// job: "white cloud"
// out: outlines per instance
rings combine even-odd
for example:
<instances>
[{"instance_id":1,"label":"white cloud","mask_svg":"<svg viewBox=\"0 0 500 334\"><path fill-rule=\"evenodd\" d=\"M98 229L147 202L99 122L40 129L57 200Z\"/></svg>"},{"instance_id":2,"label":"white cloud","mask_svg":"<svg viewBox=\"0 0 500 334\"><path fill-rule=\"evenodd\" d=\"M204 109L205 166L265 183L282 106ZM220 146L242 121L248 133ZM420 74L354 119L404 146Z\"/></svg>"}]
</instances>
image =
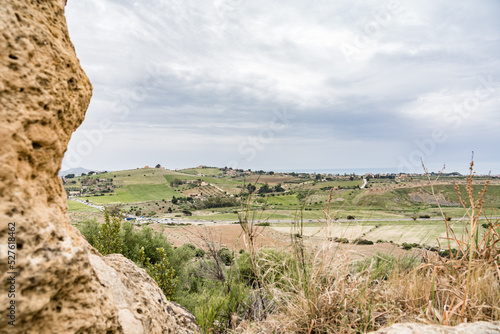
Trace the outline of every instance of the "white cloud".
<instances>
[{"instance_id":1,"label":"white cloud","mask_svg":"<svg viewBox=\"0 0 500 334\"><path fill-rule=\"evenodd\" d=\"M443 119L443 113L473 94L479 76L492 76L492 81L500 81L498 54L500 50L500 24L495 15L500 5L487 1L442 2L428 1L411 2L385 1L261 1L225 0L189 2L177 0L126 1L108 0L70 0L66 10L70 34L82 64L94 85L94 96L85 121L72 140L69 153L85 140L82 131L96 130L108 120L114 127L92 151L82 156L79 163L106 170L114 151L154 160L168 148L169 152L190 152L189 156L176 155L180 167L194 161L192 155L211 159L212 164L223 165L232 155L239 160L238 147L245 144L245 138L258 136L277 110L285 108L294 116L283 131L277 133L272 144L259 151L251 164L288 169L309 164L310 168L339 168L356 163L377 167L387 161L397 161L399 155L412 151L416 139L424 137L436 126L456 125ZM482 128L494 140L500 139L495 127L500 123L497 111L500 101L496 93L481 101L481 112L468 119L470 143L487 146L473 136ZM382 159L353 159L349 152L361 150L368 145L373 150L380 146ZM324 148L336 145L350 149L335 148L336 158L319 154ZM441 147L458 146L459 142L451 136ZM440 161L453 157L440 149ZM124 142L135 148L127 151L120 147ZM315 142L307 150L299 143ZM163 133L176 133L162 140ZM345 46L350 46L352 54L346 54ZM126 161L128 167L136 160L131 158ZM142 144L148 147L138 153Z\"/></svg>"}]
</instances>

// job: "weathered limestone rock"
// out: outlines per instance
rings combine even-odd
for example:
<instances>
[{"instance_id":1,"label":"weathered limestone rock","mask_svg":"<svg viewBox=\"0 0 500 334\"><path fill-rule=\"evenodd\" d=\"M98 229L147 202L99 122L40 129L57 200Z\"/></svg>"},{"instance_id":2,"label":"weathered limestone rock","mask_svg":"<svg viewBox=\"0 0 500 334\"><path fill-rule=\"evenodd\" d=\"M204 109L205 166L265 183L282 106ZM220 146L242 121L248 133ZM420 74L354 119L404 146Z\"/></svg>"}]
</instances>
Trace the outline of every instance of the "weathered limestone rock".
<instances>
[{"instance_id":1,"label":"weathered limestone rock","mask_svg":"<svg viewBox=\"0 0 500 334\"><path fill-rule=\"evenodd\" d=\"M405 323L395 324L391 326L372 333L373 334L496 334L500 333L500 321L495 322L479 322L463 324L456 326L446 326L428 325L412 323Z\"/></svg>"},{"instance_id":2,"label":"weathered limestone rock","mask_svg":"<svg viewBox=\"0 0 500 334\"><path fill-rule=\"evenodd\" d=\"M193 316L174 303L168 302L155 283L145 272L123 257L116 255L103 257L94 250L69 223L63 188L57 175L70 137L83 120L91 95L91 84L81 68L68 35L64 13L65 0L0 0L0 272L2 287L0 298L0 333L191 333L197 330ZM15 242L17 246L13 268L8 267L8 223L15 224ZM15 314L15 327L8 324L10 314ZM15 285L7 284L7 278L15 276ZM6 308L15 300L15 312ZM13 288L14 298L6 291Z\"/></svg>"}]
</instances>

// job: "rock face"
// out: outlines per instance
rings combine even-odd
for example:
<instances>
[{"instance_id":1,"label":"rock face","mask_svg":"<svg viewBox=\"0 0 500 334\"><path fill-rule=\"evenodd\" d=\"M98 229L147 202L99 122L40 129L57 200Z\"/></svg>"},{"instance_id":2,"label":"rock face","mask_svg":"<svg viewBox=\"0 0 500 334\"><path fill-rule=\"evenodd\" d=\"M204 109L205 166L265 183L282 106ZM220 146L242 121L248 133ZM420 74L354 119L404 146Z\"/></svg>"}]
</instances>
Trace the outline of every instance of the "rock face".
<instances>
[{"instance_id":1,"label":"rock face","mask_svg":"<svg viewBox=\"0 0 500 334\"><path fill-rule=\"evenodd\" d=\"M176 304L168 302L156 284L145 272L120 255L103 257L94 250L69 223L65 197L61 182L57 175L70 137L83 120L91 95L91 84L81 68L68 35L64 13L65 0L0 0L0 263L0 271L2 291L0 295L0 333L192 333L197 331L193 316ZM15 257L8 258L8 243L16 244Z\"/></svg>"},{"instance_id":2,"label":"rock face","mask_svg":"<svg viewBox=\"0 0 500 334\"><path fill-rule=\"evenodd\" d=\"M370 334L496 334L500 333L500 321L496 322L479 322L463 324L454 327L448 326L424 325L423 324L407 323L395 324L391 326Z\"/></svg>"}]
</instances>

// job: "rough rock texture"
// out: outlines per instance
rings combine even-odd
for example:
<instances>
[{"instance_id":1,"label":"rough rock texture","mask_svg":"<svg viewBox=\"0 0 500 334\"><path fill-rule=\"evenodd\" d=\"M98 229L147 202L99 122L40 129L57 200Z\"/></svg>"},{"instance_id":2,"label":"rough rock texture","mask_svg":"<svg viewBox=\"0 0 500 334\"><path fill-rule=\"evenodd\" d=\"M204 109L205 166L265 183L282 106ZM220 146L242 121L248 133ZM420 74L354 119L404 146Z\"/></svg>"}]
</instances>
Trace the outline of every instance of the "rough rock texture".
<instances>
[{"instance_id":1,"label":"rough rock texture","mask_svg":"<svg viewBox=\"0 0 500 334\"><path fill-rule=\"evenodd\" d=\"M193 316L174 303L168 302L157 286L142 269L137 268L132 262L118 255L103 257L94 250L69 223L63 188L57 174L71 134L82 122L90 100L92 87L80 66L69 38L64 15L65 0L0 0L0 250L0 271L2 291L0 295L0 333L191 333L197 330ZM17 245L15 263L15 298L9 298L7 279L12 276L7 263L8 223L15 223L15 236ZM8 324L10 311L6 308L15 300L15 327Z\"/></svg>"},{"instance_id":2,"label":"rough rock texture","mask_svg":"<svg viewBox=\"0 0 500 334\"><path fill-rule=\"evenodd\" d=\"M395 324L391 326L370 334L496 334L500 333L500 321L496 322L479 322L463 324L454 327L448 326L425 325L423 324L407 323Z\"/></svg>"}]
</instances>

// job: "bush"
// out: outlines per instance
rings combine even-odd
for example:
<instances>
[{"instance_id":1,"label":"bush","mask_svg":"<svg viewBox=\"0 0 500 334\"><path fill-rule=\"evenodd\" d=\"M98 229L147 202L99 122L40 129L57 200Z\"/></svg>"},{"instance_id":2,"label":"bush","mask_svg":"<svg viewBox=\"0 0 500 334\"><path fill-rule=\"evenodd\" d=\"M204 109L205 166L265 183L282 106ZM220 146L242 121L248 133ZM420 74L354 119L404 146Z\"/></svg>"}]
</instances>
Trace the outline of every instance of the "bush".
<instances>
[{"instance_id":1,"label":"bush","mask_svg":"<svg viewBox=\"0 0 500 334\"><path fill-rule=\"evenodd\" d=\"M411 250L413 248L421 248L421 246L417 243L408 243L404 242L402 245L402 248L406 250Z\"/></svg>"},{"instance_id":2,"label":"bush","mask_svg":"<svg viewBox=\"0 0 500 334\"><path fill-rule=\"evenodd\" d=\"M197 248L195 251L195 257L199 258L203 258L204 257L206 252L201 248Z\"/></svg>"},{"instance_id":3,"label":"bush","mask_svg":"<svg viewBox=\"0 0 500 334\"><path fill-rule=\"evenodd\" d=\"M133 224L129 222L125 222L121 225L121 220L117 217L109 217L109 215L105 215L106 222L101 225L95 220L86 220L78 223L77 227L85 237L89 243L103 254L108 254L112 252L120 253L140 266L146 268L150 267L149 271L151 275L163 289L166 295L172 297L175 286L172 282L178 278L183 276L185 271L185 263L189 261L194 256L194 252L189 246L185 247L181 247L174 251L171 245L164 236L147 227L139 229L135 229Z\"/></svg>"},{"instance_id":4,"label":"bush","mask_svg":"<svg viewBox=\"0 0 500 334\"><path fill-rule=\"evenodd\" d=\"M101 229L101 224L94 219L87 219L78 223L76 226L89 243L91 246L96 247Z\"/></svg>"},{"instance_id":5,"label":"bush","mask_svg":"<svg viewBox=\"0 0 500 334\"><path fill-rule=\"evenodd\" d=\"M349 241L347 238L341 238L335 237L334 236L333 241L340 243L346 244L350 242Z\"/></svg>"},{"instance_id":6,"label":"bush","mask_svg":"<svg viewBox=\"0 0 500 334\"><path fill-rule=\"evenodd\" d=\"M430 217L430 215L426 214L422 215L419 215L419 218L424 219L429 219Z\"/></svg>"},{"instance_id":7,"label":"bush","mask_svg":"<svg viewBox=\"0 0 500 334\"><path fill-rule=\"evenodd\" d=\"M139 252L139 263L158 284L158 285L168 300L172 300L175 292L177 281L175 274L175 270L171 266L169 262L164 248L157 248L156 251L160 260L153 264L149 261L151 260L145 256L144 247Z\"/></svg>"},{"instance_id":8,"label":"bush","mask_svg":"<svg viewBox=\"0 0 500 334\"><path fill-rule=\"evenodd\" d=\"M348 215L347 218L349 220L354 220L355 218L355 216L353 215Z\"/></svg>"},{"instance_id":9,"label":"bush","mask_svg":"<svg viewBox=\"0 0 500 334\"><path fill-rule=\"evenodd\" d=\"M359 238L355 240L354 239L353 243L359 245L373 245L374 243L373 241L365 239Z\"/></svg>"},{"instance_id":10,"label":"bush","mask_svg":"<svg viewBox=\"0 0 500 334\"><path fill-rule=\"evenodd\" d=\"M232 264L234 257L234 255L229 249L225 248L221 248L219 251L219 256L221 257L222 261L226 266L230 266Z\"/></svg>"}]
</instances>

